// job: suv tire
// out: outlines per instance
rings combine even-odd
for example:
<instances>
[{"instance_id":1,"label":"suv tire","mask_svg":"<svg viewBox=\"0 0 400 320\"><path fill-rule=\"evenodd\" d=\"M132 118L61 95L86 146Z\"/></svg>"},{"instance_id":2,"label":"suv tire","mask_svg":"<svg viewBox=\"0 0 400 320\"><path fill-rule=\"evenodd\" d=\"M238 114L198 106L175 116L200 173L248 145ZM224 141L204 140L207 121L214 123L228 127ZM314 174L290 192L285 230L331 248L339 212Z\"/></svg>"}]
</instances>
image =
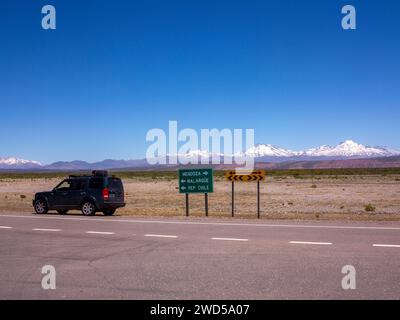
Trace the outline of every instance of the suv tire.
<instances>
[{"instance_id":1,"label":"suv tire","mask_svg":"<svg viewBox=\"0 0 400 320\"><path fill-rule=\"evenodd\" d=\"M47 203L44 199L39 199L35 201L34 206L35 212L38 214L46 214L48 212L48 208Z\"/></svg>"},{"instance_id":2,"label":"suv tire","mask_svg":"<svg viewBox=\"0 0 400 320\"><path fill-rule=\"evenodd\" d=\"M81 206L81 211L83 215L88 216L93 216L95 214L96 210L96 208L92 201L84 201Z\"/></svg>"},{"instance_id":3,"label":"suv tire","mask_svg":"<svg viewBox=\"0 0 400 320\"><path fill-rule=\"evenodd\" d=\"M117 209L106 209L108 210L104 210L103 213L105 216L110 216L114 214L116 210Z\"/></svg>"}]
</instances>

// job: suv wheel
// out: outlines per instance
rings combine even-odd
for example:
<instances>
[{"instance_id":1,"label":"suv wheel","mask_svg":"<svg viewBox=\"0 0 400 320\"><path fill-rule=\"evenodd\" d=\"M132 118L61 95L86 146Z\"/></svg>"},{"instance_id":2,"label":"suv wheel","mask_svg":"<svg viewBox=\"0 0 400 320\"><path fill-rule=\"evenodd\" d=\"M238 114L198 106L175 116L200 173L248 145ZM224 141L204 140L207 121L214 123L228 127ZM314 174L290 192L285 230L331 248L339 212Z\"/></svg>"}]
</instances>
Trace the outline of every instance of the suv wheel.
<instances>
[{"instance_id":1,"label":"suv wheel","mask_svg":"<svg viewBox=\"0 0 400 320\"><path fill-rule=\"evenodd\" d=\"M91 216L95 214L96 210L95 206L92 202L88 201L84 201L86 202L82 203L81 210L82 214L86 216Z\"/></svg>"},{"instance_id":2,"label":"suv wheel","mask_svg":"<svg viewBox=\"0 0 400 320\"><path fill-rule=\"evenodd\" d=\"M58 210L56 211L60 214L65 214L69 211L67 210Z\"/></svg>"},{"instance_id":3,"label":"suv wheel","mask_svg":"<svg viewBox=\"0 0 400 320\"><path fill-rule=\"evenodd\" d=\"M35 212L38 214L46 214L48 211L48 207L46 201L42 199L39 199L35 201L34 206Z\"/></svg>"},{"instance_id":4,"label":"suv wheel","mask_svg":"<svg viewBox=\"0 0 400 320\"><path fill-rule=\"evenodd\" d=\"M109 216L113 215L115 213L116 209L106 209L108 210L104 210L103 213L104 215Z\"/></svg>"}]
</instances>

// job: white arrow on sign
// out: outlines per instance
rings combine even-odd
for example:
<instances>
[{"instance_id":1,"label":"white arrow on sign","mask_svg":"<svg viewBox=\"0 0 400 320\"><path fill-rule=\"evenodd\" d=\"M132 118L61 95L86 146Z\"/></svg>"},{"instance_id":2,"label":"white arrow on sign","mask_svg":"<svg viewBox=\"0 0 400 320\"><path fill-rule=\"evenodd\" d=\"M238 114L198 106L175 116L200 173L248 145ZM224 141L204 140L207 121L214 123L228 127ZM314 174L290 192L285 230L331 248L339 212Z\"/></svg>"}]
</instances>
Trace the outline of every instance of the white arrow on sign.
<instances>
[{"instance_id":1,"label":"white arrow on sign","mask_svg":"<svg viewBox=\"0 0 400 320\"><path fill-rule=\"evenodd\" d=\"M206 171L202 173L205 175L208 175L208 172Z\"/></svg>"}]
</instances>

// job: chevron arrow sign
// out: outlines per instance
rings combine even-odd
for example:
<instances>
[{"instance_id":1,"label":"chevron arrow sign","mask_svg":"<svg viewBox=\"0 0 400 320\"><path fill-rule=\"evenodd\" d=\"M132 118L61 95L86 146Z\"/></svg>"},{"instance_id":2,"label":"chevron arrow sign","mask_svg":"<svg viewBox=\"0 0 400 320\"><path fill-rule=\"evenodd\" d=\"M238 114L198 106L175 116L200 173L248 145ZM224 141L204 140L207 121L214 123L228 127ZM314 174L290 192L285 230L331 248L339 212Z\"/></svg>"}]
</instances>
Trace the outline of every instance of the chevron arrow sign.
<instances>
[{"instance_id":1,"label":"chevron arrow sign","mask_svg":"<svg viewBox=\"0 0 400 320\"><path fill-rule=\"evenodd\" d=\"M265 171L263 170L258 170L252 172L248 174L238 174L234 171L229 171L225 173L225 176L228 181L250 182L255 181L264 181L265 179Z\"/></svg>"}]
</instances>

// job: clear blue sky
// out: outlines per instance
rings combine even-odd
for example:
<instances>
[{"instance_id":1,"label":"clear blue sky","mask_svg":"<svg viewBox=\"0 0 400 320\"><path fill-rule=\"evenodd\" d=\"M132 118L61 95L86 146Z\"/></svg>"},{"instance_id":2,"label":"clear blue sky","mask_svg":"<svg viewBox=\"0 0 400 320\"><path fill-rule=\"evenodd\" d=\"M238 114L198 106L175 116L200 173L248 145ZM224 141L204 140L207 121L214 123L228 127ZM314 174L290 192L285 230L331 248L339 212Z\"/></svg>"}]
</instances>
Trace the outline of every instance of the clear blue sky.
<instances>
[{"instance_id":1,"label":"clear blue sky","mask_svg":"<svg viewBox=\"0 0 400 320\"><path fill-rule=\"evenodd\" d=\"M0 156L16 156L48 163L58 160L101 160L105 158L123 159L144 158L146 148L145 135L150 128L167 128L168 120L178 120L180 128L255 128L256 143L268 143L297 150L324 144L334 144L349 138L368 145L386 145L400 149L400 2L371 0L355 1L278 1L190 0L94 1L52 0L40 1L7 0L0 3L0 106L2 118L0 128ZM41 7L46 4L54 4L57 10L57 30L47 32L41 28ZM344 31L341 27L341 7L351 3L357 8L357 31Z\"/></svg>"}]
</instances>

